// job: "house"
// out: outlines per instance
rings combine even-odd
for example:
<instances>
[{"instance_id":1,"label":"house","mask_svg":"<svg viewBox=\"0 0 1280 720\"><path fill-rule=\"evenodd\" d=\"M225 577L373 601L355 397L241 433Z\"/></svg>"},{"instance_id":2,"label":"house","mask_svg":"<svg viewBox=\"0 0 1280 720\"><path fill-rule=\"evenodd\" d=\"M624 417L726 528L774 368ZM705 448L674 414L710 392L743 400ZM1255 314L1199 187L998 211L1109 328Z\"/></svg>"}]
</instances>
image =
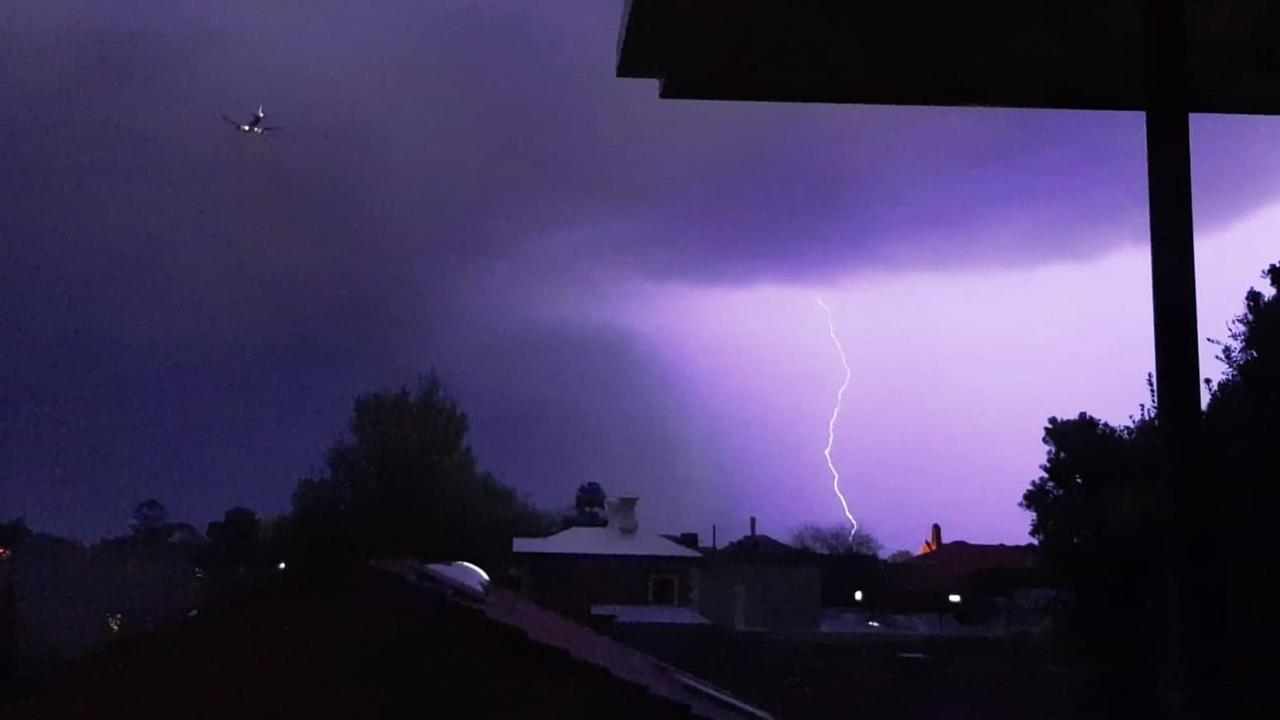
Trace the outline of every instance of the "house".
<instances>
[{"instance_id":1,"label":"house","mask_svg":"<svg viewBox=\"0 0 1280 720\"><path fill-rule=\"evenodd\" d=\"M817 627L822 598L822 571L813 555L770 537L756 532L756 517L750 517L750 534L721 549L708 553L702 567L698 601L699 611L714 623L738 629L796 629Z\"/></svg>"},{"instance_id":2,"label":"house","mask_svg":"<svg viewBox=\"0 0 1280 720\"><path fill-rule=\"evenodd\" d=\"M515 538L512 545L515 567L513 573L522 594L543 606L583 621L593 618L604 621L706 623L697 613L700 584L699 570L703 557L700 551L660 535L641 532L636 514L637 497L619 497L608 500L606 527L571 527L546 538Z\"/></svg>"},{"instance_id":3,"label":"house","mask_svg":"<svg viewBox=\"0 0 1280 720\"><path fill-rule=\"evenodd\" d=\"M885 585L879 607L886 610L912 613L943 613L968 623L1001 621L1013 606L1040 610L1046 605L1042 601L1046 591L1041 592L1036 548L1033 544L1015 545L970 543L963 541L943 542L941 527L934 523L926 551L908 560L886 566Z\"/></svg>"},{"instance_id":4,"label":"house","mask_svg":"<svg viewBox=\"0 0 1280 720\"><path fill-rule=\"evenodd\" d=\"M1035 630L1045 625L1056 592L1042 588L1035 545L976 544L962 541L944 542L940 525L934 524L920 554L901 562L882 564L874 573L858 572L864 592L855 591L854 601L824 608L820 629L828 633L895 634L996 635L1011 631Z\"/></svg>"}]
</instances>

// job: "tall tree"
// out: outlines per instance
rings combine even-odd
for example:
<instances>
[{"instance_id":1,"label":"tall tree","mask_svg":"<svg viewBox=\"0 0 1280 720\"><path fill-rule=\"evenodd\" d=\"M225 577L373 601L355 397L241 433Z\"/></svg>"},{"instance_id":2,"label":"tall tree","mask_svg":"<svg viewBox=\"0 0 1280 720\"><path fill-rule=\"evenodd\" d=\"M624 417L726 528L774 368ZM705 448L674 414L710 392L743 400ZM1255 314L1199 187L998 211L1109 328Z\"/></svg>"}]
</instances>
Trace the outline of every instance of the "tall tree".
<instances>
[{"instance_id":1,"label":"tall tree","mask_svg":"<svg viewBox=\"0 0 1280 720\"><path fill-rule=\"evenodd\" d=\"M1224 701L1245 698L1238 688L1264 686L1260 671L1268 659L1253 656L1246 648L1271 648L1258 634L1271 626L1268 609L1259 600L1259 588L1266 586L1273 553L1271 515L1276 504L1277 452L1280 436L1280 265L1272 265L1263 273L1273 292L1248 291L1243 313L1231 322L1229 339L1219 343L1224 372L1220 383L1206 382L1211 396L1205 412L1204 459L1198 485L1188 489L1196 515L1175 520L1160 470L1158 412L1143 411L1127 425L1111 426L1083 413L1072 420L1050 419L1044 438L1048 451L1042 475L1031 484L1020 504L1034 514L1031 529L1050 568L1075 597L1063 617L1064 636L1115 682L1112 688L1133 688L1136 675L1151 665L1151 654L1176 627L1180 634L1175 650L1189 676L1222 684L1214 695ZM1196 532L1196 543L1171 543L1171 539ZM1217 714L1232 715L1220 704Z\"/></svg>"},{"instance_id":2,"label":"tall tree","mask_svg":"<svg viewBox=\"0 0 1280 720\"><path fill-rule=\"evenodd\" d=\"M326 476L300 482L293 498L294 520L292 531L307 549L324 551L335 557L346 555L407 555L443 560L495 558L509 552L512 535L545 532L545 517L490 474L479 469L467 440L468 418L434 375L422 380L412 392L408 388L360 396L356 401L349 426L350 436L334 445L328 453Z\"/></svg>"}]
</instances>

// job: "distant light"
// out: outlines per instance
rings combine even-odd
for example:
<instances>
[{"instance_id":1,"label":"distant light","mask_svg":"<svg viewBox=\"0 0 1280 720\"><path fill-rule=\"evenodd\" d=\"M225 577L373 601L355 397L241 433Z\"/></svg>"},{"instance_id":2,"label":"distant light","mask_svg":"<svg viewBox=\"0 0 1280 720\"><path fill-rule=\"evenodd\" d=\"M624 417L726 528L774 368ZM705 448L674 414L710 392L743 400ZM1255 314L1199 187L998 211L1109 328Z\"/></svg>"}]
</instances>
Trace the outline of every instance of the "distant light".
<instances>
[{"instance_id":1,"label":"distant light","mask_svg":"<svg viewBox=\"0 0 1280 720\"><path fill-rule=\"evenodd\" d=\"M951 603L956 604L961 603L962 599L961 594L949 594L947 599Z\"/></svg>"},{"instance_id":2,"label":"distant light","mask_svg":"<svg viewBox=\"0 0 1280 720\"><path fill-rule=\"evenodd\" d=\"M856 590L854 593L854 600L857 602L861 602L863 599L863 590Z\"/></svg>"},{"instance_id":3,"label":"distant light","mask_svg":"<svg viewBox=\"0 0 1280 720\"><path fill-rule=\"evenodd\" d=\"M278 569L282 571L286 569L287 565L284 561L282 561L277 564Z\"/></svg>"},{"instance_id":4,"label":"distant light","mask_svg":"<svg viewBox=\"0 0 1280 720\"><path fill-rule=\"evenodd\" d=\"M198 609L193 609L189 611L188 615L189 617L193 617L197 615L198 613Z\"/></svg>"},{"instance_id":5,"label":"distant light","mask_svg":"<svg viewBox=\"0 0 1280 720\"><path fill-rule=\"evenodd\" d=\"M876 621L872 620L867 622L867 625L873 627L880 627L880 623Z\"/></svg>"},{"instance_id":6,"label":"distant light","mask_svg":"<svg viewBox=\"0 0 1280 720\"><path fill-rule=\"evenodd\" d=\"M107 624L112 634L118 634L122 625L122 617L120 613L107 614Z\"/></svg>"},{"instance_id":7,"label":"distant light","mask_svg":"<svg viewBox=\"0 0 1280 720\"><path fill-rule=\"evenodd\" d=\"M471 570L480 575L485 582L489 582L491 581L489 576L483 569L476 565L465 561L458 561L453 564L463 566Z\"/></svg>"}]
</instances>

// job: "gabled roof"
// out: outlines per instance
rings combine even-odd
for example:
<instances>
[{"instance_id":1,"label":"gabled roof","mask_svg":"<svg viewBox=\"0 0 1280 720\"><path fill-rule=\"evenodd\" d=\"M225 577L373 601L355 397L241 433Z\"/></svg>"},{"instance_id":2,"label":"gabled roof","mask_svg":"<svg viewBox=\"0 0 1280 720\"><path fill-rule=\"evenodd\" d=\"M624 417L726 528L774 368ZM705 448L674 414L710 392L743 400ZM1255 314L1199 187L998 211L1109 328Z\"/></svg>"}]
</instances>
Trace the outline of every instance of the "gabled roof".
<instances>
[{"instance_id":1,"label":"gabled roof","mask_svg":"<svg viewBox=\"0 0 1280 720\"><path fill-rule=\"evenodd\" d=\"M512 546L514 553L535 554L644 556L677 557L702 557L700 553L661 536L645 534L638 532L626 534L609 527L573 527L544 538L514 538Z\"/></svg>"},{"instance_id":2,"label":"gabled roof","mask_svg":"<svg viewBox=\"0 0 1280 720\"><path fill-rule=\"evenodd\" d=\"M810 554L793 546L763 534L748 535L728 544L723 548L716 552L717 556L724 557L750 559L808 559Z\"/></svg>"}]
</instances>

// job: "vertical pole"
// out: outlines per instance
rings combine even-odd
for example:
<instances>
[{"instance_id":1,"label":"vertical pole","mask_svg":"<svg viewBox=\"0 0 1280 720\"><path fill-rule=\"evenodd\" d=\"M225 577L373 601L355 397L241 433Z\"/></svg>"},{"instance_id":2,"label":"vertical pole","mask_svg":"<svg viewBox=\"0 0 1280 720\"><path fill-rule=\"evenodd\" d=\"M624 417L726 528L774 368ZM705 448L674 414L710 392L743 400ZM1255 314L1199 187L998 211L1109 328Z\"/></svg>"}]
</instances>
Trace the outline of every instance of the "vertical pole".
<instances>
[{"instance_id":1,"label":"vertical pole","mask_svg":"<svg viewBox=\"0 0 1280 720\"><path fill-rule=\"evenodd\" d=\"M1171 467L1184 477L1194 467L1185 463L1198 448L1201 404L1196 301L1188 114L1180 111L1153 110L1146 113L1151 242L1151 256L1158 422L1168 450L1176 461ZM1190 488L1176 485L1170 489L1177 493Z\"/></svg>"},{"instance_id":2,"label":"vertical pole","mask_svg":"<svg viewBox=\"0 0 1280 720\"><path fill-rule=\"evenodd\" d=\"M1195 279L1189 118L1186 99L1187 39L1185 0L1147 0L1144 4L1148 98L1146 122L1157 413L1165 494L1172 530L1161 549L1169 582L1169 678L1174 712L1185 717L1195 704L1191 684L1188 622L1194 615L1195 594L1189 582L1197 572L1183 528L1191 527L1192 499L1199 475L1201 414Z\"/></svg>"},{"instance_id":3,"label":"vertical pole","mask_svg":"<svg viewBox=\"0 0 1280 720\"><path fill-rule=\"evenodd\" d=\"M1190 695L1186 621L1193 618L1194 593L1189 585L1198 572L1190 544L1180 530L1192 527L1193 500L1200 464L1200 433L1201 415L1190 176L1188 116L1184 111L1147 111L1147 134L1157 415L1165 496L1171 532L1160 547L1171 591L1169 620L1170 680L1178 709L1185 712Z\"/></svg>"}]
</instances>

